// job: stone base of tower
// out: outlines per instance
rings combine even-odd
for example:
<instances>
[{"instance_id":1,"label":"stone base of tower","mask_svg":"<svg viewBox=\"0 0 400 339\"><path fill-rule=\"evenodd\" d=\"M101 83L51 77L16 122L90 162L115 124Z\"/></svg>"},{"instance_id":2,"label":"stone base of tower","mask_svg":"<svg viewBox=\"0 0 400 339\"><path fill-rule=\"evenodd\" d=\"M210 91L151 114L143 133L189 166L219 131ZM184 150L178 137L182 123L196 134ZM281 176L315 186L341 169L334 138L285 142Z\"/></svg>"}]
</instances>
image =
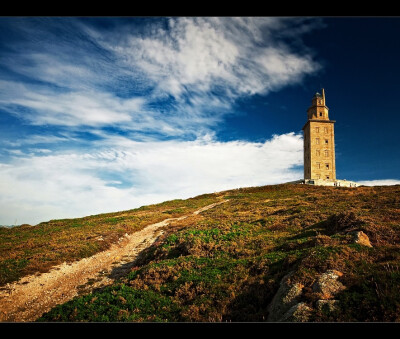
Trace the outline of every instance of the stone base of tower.
<instances>
[{"instance_id":1,"label":"stone base of tower","mask_svg":"<svg viewBox=\"0 0 400 339\"><path fill-rule=\"evenodd\" d=\"M302 180L304 184L314 185L323 186L327 186L346 187L357 187L360 185L357 183L352 181L335 179L337 180L321 179L304 179Z\"/></svg>"}]
</instances>

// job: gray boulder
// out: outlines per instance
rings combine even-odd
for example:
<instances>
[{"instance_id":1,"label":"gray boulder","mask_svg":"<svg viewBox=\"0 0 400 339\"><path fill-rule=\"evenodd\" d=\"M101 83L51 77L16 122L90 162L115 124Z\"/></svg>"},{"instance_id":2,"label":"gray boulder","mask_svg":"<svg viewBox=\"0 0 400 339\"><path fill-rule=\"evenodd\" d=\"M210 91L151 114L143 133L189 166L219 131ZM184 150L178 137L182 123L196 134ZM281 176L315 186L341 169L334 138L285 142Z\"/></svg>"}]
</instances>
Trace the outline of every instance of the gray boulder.
<instances>
[{"instance_id":1,"label":"gray boulder","mask_svg":"<svg viewBox=\"0 0 400 339\"><path fill-rule=\"evenodd\" d=\"M312 313L313 309L308 306L303 302L301 302L291 307L283 316L280 320L282 322L305 322L309 321L309 319Z\"/></svg>"},{"instance_id":2,"label":"gray boulder","mask_svg":"<svg viewBox=\"0 0 400 339\"><path fill-rule=\"evenodd\" d=\"M345 289L345 286L341 282L337 280L337 279L344 274L335 270L328 270L320 276L313 286L313 291L319 294L320 299L324 300L333 298L335 294Z\"/></svg>"},{"instance_id":3,"label":"gray boulder","mask_svg":"<svg viewBox=\"0 0 400 339\"><path fill-rule=\"evenodd\" d=\"M298 283L292 284L290 282L290 277L294 274L291 272L282 279L280 286L276 294L270 304L268 308L269 314L267 321L274 322L282 321L281 320L286 313L294 306L298 303L299 297L301 296L302 292L304 286Z\"/></svg>"}]
</instances>

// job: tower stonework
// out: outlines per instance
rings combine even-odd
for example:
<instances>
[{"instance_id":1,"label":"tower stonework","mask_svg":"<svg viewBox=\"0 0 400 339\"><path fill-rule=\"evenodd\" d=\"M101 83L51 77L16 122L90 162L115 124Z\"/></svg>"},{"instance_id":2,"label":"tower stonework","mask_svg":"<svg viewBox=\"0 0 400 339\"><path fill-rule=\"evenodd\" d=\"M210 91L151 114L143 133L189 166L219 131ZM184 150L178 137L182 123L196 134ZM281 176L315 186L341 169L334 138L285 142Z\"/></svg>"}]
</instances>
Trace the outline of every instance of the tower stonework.
<instances>
[{"instance_id":1,"label":"tower stonework","mask_svg":"<svg viewBox=\"0 0 400 339\"><path fill-rule=\"evenodd\" d=\"M315 180L329 182L336 182L335 148L334 135L334 120L330 120L328 113L329 109L326 105L325 98L325 92L322 88L322 94L317 92L312 99L311 106L307 109L308 119L303 127L304 137L304 180Z\"/></svg>"}]
</instances>

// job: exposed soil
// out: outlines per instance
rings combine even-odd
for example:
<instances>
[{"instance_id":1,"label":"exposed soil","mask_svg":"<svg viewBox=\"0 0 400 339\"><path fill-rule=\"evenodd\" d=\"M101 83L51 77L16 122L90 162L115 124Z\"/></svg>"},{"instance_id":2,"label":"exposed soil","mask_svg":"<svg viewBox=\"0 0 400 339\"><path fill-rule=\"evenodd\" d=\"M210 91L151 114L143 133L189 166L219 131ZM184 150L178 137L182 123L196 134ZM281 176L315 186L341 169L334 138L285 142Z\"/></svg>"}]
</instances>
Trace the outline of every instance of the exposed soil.
<instances>
[{"instance_id":1,"label":"exposed soil","mask_svg":"<svg viewBox=\"0 0 400 339\"><path fill-rule=\"evenodd\" d=\"M48 272L37 275L26 276L14 283L8 284L0 290L0 322L30 322L35 320L58 304L64 303L82 293L86 293L91 290L111 284L128 271L134 265L134 261L142 251L153 243L163 233L162 228L174 221L182 220L190 216L195 216L206 210L228 201L226 200L203 207L191 214L176 218L170 218L150 225L138 232L122 237L117 244L113 244L110 249L72 263L64 263L55 267Z\"/></svg>"}]
</instances>

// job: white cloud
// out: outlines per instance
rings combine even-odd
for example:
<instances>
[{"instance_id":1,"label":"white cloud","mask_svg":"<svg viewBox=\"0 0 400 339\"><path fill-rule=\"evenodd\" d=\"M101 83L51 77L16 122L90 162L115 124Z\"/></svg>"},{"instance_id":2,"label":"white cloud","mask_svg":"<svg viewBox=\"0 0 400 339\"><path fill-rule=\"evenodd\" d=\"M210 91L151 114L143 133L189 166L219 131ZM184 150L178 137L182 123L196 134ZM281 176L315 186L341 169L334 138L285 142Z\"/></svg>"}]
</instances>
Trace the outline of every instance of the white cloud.
<instances>
[{"instance_id":1,"label":"white cloud","mask_svg":"<svg viewBox=\"0 0 400 339\"><path fill-rule=\"evenodd\" d=\"M29 135L26 137L21 137L17 140L1 140L7 145L13 147L19 147L24 145L43 144L51 144L64 142L65 143L70 141L77 140L76 139L69 137L60 137L52 135L44 136L46 135Z\"/></svg>"},{"instance_id":2,"label":"white cloud","mask_svg":"<svg viewBox=\"0 0 400 339\"><path fill-rule=\"evenodd\" d=\"M376 180L373 180L357 181L358 184L368 186L377 186L396 185L400 185L400 180L396 179L380 179Z\"/></svg>"},{"instance_id":3,"label":"white cloud","mask_svg":"<svg viewBox=\"0 0 400 339\"><path fill-rule=\"evenodd\" d=\"M288 45L274 40L270 34L267 40L262 38L278 28L285 32L297 20L288 21L281 18L171 18L169 22L169 31L160 28L153 33L143 37L134 35L129 36L122 40L116 38L114 34L99 39L103 46L114 53L121 63L132 69L141 71L154 82L161 93L168 93L178 98L189 93L205 93L217 89L229 95L234 99L239 96L259 93L264 94L286 85L299 82L304 76L318 71L321 67L307 54L302 54L291 51Z\"/></svg>"},{"instance_id":4,"label":"white cloud","mask_svg":"<svg viewBox=\"0 0 400 339\"><path fill-rule=\"evenodd\" d=\"M21 155L25 154L20 150L18 149L15 149L11 150L5 150L8 152L15 155Z\"/></svg>"},{"instance_id":5,"label":"white cloud","mask_svg":"<svg viewBox=\"0 0 400 339\"><path fill-rule=\"evenodd\" d=\"M314 26L302 18L228 18L178 17L158 20L139 29L135 28L135 17L131 23L112 26L105 30L92 26L87 22L71 18L33 22L20 20L14 28L24 36L22 41L16 40L2 58L3 64L15 74L24 75L13 80L0 80L0 104L6 111L11 112L33 125L51 125L74 129L110 126L143 134L150 132L187 139L192 139L213 131L228 114L234 114L233 104L239 97L257 94L266 94L270 91L299 82L306 76L316 73L320 68L309 51L297 45L295 50L280 37L301 39L301 35Z\"/></svg>"},{"instance_id":6,"label":"white cloud","mask_svg":"<svg viewBox=\"0 0 400 339\"><path fill-rule=\"evenodd\" d=\"M200 194L241 187L280 183L301 178L303 170L295 167L302 164L302 137L293 133L275 136L263 143L239 142L216 142L209 137L189 142L170 141L166 142L136 142L120 139L116 141L113 148L107 147L95 153L85 153L37 155L16 158L9 164L0 164L0 224L13 224L17 218L19 223L28 223L33 224L55 218L76 217L129 209L149 204L177 198L186 198Z\"/></svg>"},{"instance_id":7,"label":"white cloud","mask_svg":"<svg viewBox=\"0 0 400 339\"><path fill-rule=\"evenodd\" d=\"M78 64L77 60L73 60L74 52L66 53L58 52L57 49L51 49L46 45L40 52L25 50L25 53L19 53L15 61L8 65L13 70L26 76L32 77L38 80L54 84L63 87L85 90L92 87L96 82L103 81L104 77L100 74L95 72L95 67L90 68Z\"/></svg>"},{"instance_id":8,"label":"white cloud","mask_svg":"<svg viewBox=\"0 0 400 339\"><path fill-rule=\"evenodd\" d=\"M52 151L48 149L40 149L34 148L29 150L33 151L31 152L38 153L51 153Z\"/></svg>"},{"instance_id":9,"label":"white cloud","mask_svg":"<svg viewBox=\"0 0 400 339\"><path fill-rule=\"evenodd\" d=\"M29 120L31 124L38 125L42 125L47 124L69 126L84 125L99 125L124 123L132 121L134 116L140 113L144 99L140 98L132 98L125 100L119 99L111 94L97 91L59 93L33 85L21 84L14 81L0 81L0 85L6 89L0 98L0 103L18 105L27 107L35 111L18 113L16 114L25 120Z\"/></svg>"}]
</instances>

